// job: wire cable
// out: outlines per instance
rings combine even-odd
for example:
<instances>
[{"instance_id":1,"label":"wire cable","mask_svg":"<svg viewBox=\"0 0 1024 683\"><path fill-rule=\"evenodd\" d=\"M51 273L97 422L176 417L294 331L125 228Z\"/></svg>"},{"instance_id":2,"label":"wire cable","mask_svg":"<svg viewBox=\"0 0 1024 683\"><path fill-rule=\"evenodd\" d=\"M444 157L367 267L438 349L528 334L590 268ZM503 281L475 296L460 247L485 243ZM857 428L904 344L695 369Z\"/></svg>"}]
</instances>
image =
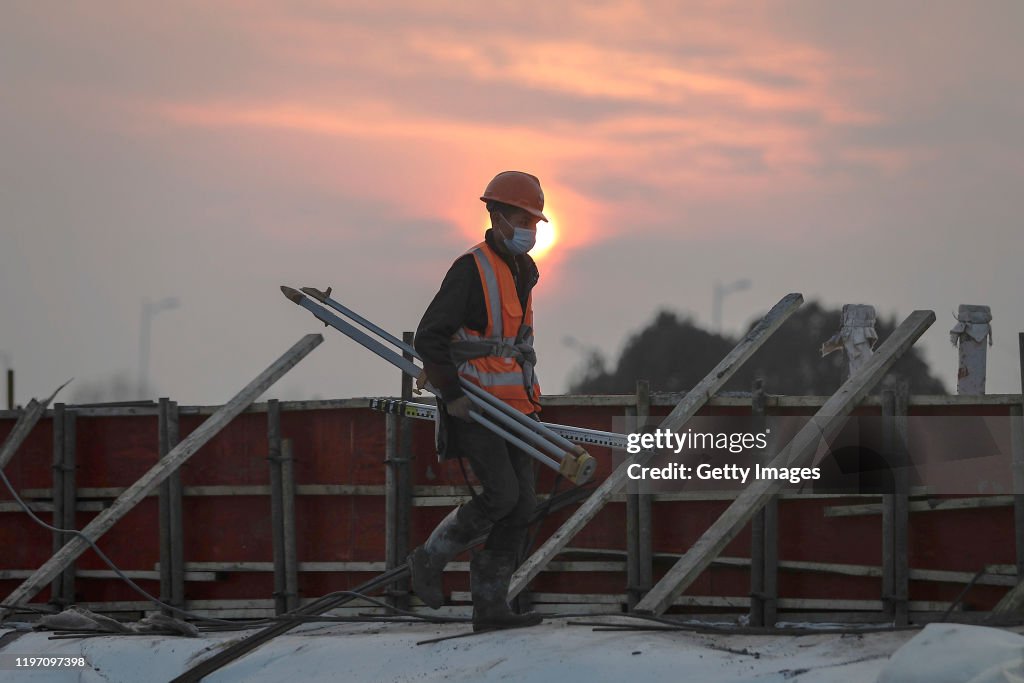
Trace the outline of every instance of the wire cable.
<instances>
[{"instance_id":1,"label":"wire cable","mask_svg":"<svg viewBox=\"0 0 1024 683\"><path fill-rule=\"evenodd\" d=\"M37 516L18 494L4 472L0 468L0 478L21 508L39 525L55 533L71 534L85 540L101 559L124 581L135 591L153 603L173 612L201 622L234 625L236 622L208 617L204 617L163 602L147 592L121 571L100 549L93 541L77 529L60 529L45 522Z\"/></svg>"}]
</instances>

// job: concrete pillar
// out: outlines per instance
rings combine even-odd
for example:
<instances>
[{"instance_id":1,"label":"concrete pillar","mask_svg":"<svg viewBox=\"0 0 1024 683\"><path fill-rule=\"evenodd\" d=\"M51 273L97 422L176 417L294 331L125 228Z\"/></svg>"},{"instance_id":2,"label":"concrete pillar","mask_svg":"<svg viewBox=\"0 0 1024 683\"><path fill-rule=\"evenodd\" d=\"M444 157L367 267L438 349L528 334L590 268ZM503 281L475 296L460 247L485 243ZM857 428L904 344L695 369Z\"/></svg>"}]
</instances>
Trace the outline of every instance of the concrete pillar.
<instances>
[{"instance_id":1,"label":"concrete pillar","mask_svg":"<svg viewBox=\"0 0 1024 683\"><path fill-rule=\"evenodd\" d=\"M847 361L847 378L852 376L871 358L878 336L874 328L876 317L874 306L858 304L843 305L840 330L821 346L822 357L840 349L844 351Z\"/></svg>"},{"instance_id":2,"label":"concrete pillar","mask_svg":"<svg viewBox=\"0 0 1024 683\"><path fill-rule=\"evenodd\" d=\"M957 393L963 395L981 395L985 393L987 355L986 340L990 346L992 342L991 322L992 318L990 306L961 304L958 309L957 323L950 331L950 342L959 349L959 365L957 385Z\"/></svg>"}]
</instances>

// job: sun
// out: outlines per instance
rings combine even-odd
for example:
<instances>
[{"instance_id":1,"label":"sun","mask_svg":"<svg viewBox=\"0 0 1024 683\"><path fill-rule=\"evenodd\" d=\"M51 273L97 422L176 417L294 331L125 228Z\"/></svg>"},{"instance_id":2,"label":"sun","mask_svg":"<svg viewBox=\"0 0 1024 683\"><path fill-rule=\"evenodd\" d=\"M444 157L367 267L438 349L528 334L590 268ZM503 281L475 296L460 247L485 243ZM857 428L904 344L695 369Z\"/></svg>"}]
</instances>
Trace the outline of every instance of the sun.
<instances>
[{"instance_id":1,"label":"sun","mask_svg":"<svg viewBox=\"0 0 1024 683\"><path fill-rule=\"evenodd\" d=\"M530 256L537 260L543 259L554 245L558 242L557 218L549 211L544 212L549 218L548 222L540 221L537 225L536 241L534 247L529 251ZM490 223L486 222L485 228L491 228Z\"/></svg>"},{"instance_id":2,"label":"sun","mask_svg":"<svg viewBox=\"0 0 1024 683\"><path fill-rule=\"evenodd\" d=\"M542 221L538 223L537 228L536 242L529 254L535 259L542 259L558 240L558 234L554 217L548 212L549 222Z\"/></svg>"}]
</instances>

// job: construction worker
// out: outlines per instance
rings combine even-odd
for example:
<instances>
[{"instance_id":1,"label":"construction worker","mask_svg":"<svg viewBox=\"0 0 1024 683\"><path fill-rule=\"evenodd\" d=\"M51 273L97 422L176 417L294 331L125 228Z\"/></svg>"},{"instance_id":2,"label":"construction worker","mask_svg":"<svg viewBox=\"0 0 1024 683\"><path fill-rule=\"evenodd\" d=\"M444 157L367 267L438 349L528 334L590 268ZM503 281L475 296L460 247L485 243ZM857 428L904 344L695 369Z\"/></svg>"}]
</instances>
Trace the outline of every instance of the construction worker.
<instances>
[{"instance_id":1,"label":"construction worker","mask_svg":"<svg viewBox=\"0 0 1024 683\"><path fill-rule=\"evenodd\" d=\"M529 456L471 419L472 404L460 385L460 378L478 385L522 413L538 418L540 389L534 371L532 292L540 273L528 253L535 243L537 223L543 219L544 196L538 178L520 171L505 171L492 178L480 199L485 202L491 225L481 242L454 261L418 326L414 344L423 359L425 377L440 393L438 417L438 450L440 459L461 458L467 459L483 490L470 501L452 511L408 558L414 592L428 605L438 609L444 602L440 573L459 550L491 526L483 550L475 553L470 564L474 631L537 625L542 619L537 613L516 614L507 603L508 587L527 533L527 523L536 505L533 462Z\"/></svg>"}]
</instances>

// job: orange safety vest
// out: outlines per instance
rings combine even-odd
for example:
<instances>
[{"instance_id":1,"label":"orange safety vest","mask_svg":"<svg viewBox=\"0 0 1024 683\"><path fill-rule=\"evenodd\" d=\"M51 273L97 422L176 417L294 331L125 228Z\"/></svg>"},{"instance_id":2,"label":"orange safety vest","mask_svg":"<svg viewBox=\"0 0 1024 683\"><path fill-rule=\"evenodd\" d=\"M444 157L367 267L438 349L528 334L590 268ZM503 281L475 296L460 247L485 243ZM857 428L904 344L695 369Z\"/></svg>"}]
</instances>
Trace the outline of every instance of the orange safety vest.
<instances>
[{"instance_id":1,"label":"orange safety vest","mask_svg":"<svg viewBox=\"0 0 1024 683\"><path fill-rule=\"evenodd\" d=\"M540 388L532 362L523 359L523 354L533 358L533 323L532 294L528 297L524 313L510 269L503 259L484 241L466 252L473 255L481 279L487 312L487 325L483 334L464 326L457 331L452 339L452 349L459 375L482 388L524 414L540 412ZM462 349L472 349L467 353Z\"/></svg>"}]
</instances>

